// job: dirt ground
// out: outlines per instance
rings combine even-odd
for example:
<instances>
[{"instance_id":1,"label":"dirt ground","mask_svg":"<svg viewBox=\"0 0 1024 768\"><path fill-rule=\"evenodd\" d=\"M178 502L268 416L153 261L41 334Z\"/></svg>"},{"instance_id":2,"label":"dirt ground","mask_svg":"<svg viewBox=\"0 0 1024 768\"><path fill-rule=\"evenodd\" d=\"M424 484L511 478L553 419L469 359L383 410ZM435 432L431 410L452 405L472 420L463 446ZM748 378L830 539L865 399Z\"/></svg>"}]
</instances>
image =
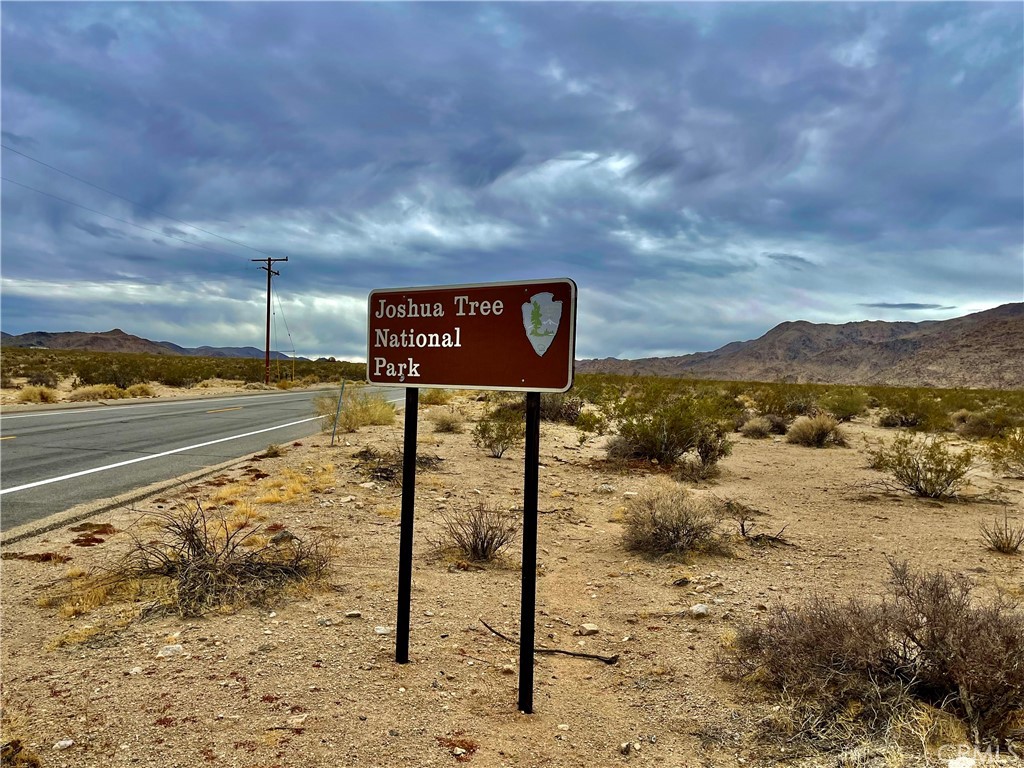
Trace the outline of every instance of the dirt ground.
<instances>
[{"instance_id":1,"label":"dirt ground","mask_svg":"<svg viewBox=\"0 0 1024 768\"><path fill-rule=\"evenodd\" d=\"M859 761L760 739L760 722L773 716L778 704L762 692L722 679L715 660L738 626L813 595L876 597L887 579L890 556L924 570L944 569L968 576L980 597L1024 594L1024 559L987 551L977 529L1005 509L991 503L937 503L865 488L881 476L868 468L863 437L892 436L867 418L845 425L851 448L816 449L738 436L718 479L700 484L702 491L759 509L756 533L782 530L791 547L755 548L736 538L731 555L678 560L645 558L623 550L621 516L631 498L660 479L657 467L618 472L605 464L604 437L580 444L573 427L543 423L541 441L537 645L617 657L617 664L560 655L537 655L533 715L517 712L517 647L486 630L481 619L508 636L518 637L520 596L519 544L498 563L471 570L438 548L440 512L484 505L509 510L522 507L523 453L520 447L495 460L463 434L434 433L430 413L450 406L422 407L417 455L443 459L417 476L410 664L395 664L400 487L368 477L356 453L402 450L402 421L345 435L333 449L326 434L287 447L280 458L247 458L182 490L92 518L117 530L90 547L70 525L2 547L2 675L5 739L17 737L49 766L247 766L567 766L894 765L893 756ZM251 502L263 527L279 525L304 540L327 536L337 551L326 589L288 596L277 605L196 619L152 618L116 629L125 605L112 604L70 619L39 603L72 568L103 568L126 551L134 537L156 536L143 518L191 499L213 513ZM990 493L998 485L1018 519L1024 514L1024 481L992 477L982 466L971 490ZM64 564L8 559L13 553L65 555ZM959 753L952 746L928 762L946 767ZM482 404L465 399L455 402L469 417L479 414ZM688 608L707 604L709 615L695 619ZM597 634L576 634L584 622L598 626Z\"/></svg>"}]
</instances>

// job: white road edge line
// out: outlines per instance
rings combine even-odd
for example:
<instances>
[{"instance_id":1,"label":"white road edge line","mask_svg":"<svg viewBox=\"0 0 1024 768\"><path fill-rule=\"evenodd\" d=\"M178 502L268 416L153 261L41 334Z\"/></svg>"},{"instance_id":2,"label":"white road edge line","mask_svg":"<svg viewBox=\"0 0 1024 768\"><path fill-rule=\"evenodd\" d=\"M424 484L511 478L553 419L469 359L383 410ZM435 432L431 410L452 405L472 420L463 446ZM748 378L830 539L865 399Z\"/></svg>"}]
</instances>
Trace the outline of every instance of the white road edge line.
<instances>
[{"instance_id":1,"label":"white road edge line","mask_svg":"<svg viewBox=\"0 0 1024 768\"><path fill-rule=\"evenodd\" d=\"M90 469L48 479L33 482L14 487L0 490L0 495L29 489L86 475L163 457L232 440L251 436L287 427L298 425L322 418L318 416L308 418L254 431L183 447Z\"/></svg>"}]
</instances>

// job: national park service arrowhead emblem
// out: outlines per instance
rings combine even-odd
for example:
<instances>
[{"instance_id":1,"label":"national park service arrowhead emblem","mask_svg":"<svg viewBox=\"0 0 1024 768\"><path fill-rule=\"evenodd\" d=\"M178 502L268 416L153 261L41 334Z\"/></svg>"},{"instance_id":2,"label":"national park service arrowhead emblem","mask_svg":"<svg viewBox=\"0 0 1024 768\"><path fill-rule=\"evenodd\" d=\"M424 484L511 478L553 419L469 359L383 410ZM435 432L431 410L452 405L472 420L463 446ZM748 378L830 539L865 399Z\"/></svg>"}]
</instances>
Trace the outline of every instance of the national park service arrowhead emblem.
<instances>
[{"instance_id":1,"label":"national park service arrowhead emblem","mask_svg":"<svg viewBox=\"0 0 1024 768\"><path fill-rule=\"evenodd\" d=\"M549 292L543 292L535 295L527 302L522 305L523 323L528 339L539 356L543 356L550 346L556 335L562 314L562 302L553 300L553 294Z\"/></svg>"}]
</instances>

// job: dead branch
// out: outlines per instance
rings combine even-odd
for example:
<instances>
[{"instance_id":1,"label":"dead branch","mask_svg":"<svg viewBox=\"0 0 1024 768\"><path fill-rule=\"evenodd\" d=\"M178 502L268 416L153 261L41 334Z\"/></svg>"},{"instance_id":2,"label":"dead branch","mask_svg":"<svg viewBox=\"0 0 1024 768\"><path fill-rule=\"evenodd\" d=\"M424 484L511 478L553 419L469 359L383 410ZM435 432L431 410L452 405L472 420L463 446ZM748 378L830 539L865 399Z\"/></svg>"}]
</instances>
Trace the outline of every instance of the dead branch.
<instances>
[{"instance_id":1,"label":"dead branch","mask_svg":"<svg viewBox=\"0 0 1024 768\"><path fill-rule=\"evenodd\" d=\"M552 655L559 654L573 657L591 659L597 660L609 665L617 663L620 655L606 656L582 652L578 652L560 649L552 649L541 647L534 647L534 652L540 654L545 654ZM481 616L480 621L487 629L500 638L513 645L519 645L519 641L505 635L489 625Z\"/></svg>"}]
</instances>

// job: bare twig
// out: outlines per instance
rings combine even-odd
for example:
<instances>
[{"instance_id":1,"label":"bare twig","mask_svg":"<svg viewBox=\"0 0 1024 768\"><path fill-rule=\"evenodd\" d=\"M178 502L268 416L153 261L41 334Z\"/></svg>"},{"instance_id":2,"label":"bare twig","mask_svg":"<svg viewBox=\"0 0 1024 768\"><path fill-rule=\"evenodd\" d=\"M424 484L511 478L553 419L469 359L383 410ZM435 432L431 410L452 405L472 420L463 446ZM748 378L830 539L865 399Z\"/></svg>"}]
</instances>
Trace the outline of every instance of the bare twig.
<instances>
[{"instance_id":1,"label":"bare twig","mask_svg":"<svg viewBox=\"0 0 1024 768\"><path fill-rule=\"evenodd\" d=\"M607 656L582 652L577 652L560 649L552 649L541 647L534 647L534 653L554 655L559 654L574 657L592 659L597 660L609 665L617 663L619 659L619 655ZM483 625L495 635L509 643L515 645L519 646L519 641L505 635L492 627L481 617L480 620Z\"/></svg>"}]
</instances>

